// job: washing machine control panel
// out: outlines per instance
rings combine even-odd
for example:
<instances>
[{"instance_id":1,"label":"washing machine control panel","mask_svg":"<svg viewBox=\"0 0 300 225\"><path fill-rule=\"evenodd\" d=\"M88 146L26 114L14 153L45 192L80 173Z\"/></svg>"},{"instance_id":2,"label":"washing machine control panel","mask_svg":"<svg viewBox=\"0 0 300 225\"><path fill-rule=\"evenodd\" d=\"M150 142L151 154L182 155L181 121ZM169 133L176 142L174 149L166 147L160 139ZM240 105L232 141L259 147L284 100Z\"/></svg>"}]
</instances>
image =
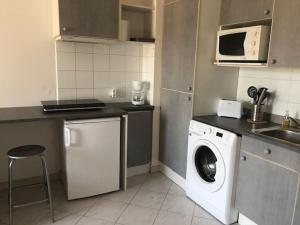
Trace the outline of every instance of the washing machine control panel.
<instances>
[{"instance_id":1,"label":"washing machine control panel","mask_svg":"<svg viewBox=\"0 0 300 225\"><path fill-rule=\"evenodd\" d=\"M228 135L229 132L212 126L195 121L192 120L190 126L190 132L195 134L196 135L210 139L214 140L214 142L218 142L223 144L224 145L230 144L231 140L229 133Z\"/></svg>"}]
</instances>

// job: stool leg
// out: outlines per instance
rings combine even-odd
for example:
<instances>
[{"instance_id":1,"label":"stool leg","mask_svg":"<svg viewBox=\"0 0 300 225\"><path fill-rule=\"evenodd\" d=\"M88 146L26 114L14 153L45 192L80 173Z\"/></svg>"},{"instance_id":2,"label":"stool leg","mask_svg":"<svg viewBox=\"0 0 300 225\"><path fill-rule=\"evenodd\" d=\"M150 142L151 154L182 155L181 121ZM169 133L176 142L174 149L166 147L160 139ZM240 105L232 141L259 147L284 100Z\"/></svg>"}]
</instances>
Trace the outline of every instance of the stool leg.
<instances>
[{"instance_id":1,"label":"stool leg","mask_svg":"<svg viewBox=\"0 0 300 225\"><path fill-rule=\"evenodd\" d=\"M43 166L43 168L45 172L47 185L48 195L49 206L50 208L51 218L53 223L55 222L54 215L53 207L52 196L50 182L48 170L47 163L45 158L46 157L42 155L41 158Z\"/></svg>"},{"instance_id":2,"label":"stool leg","mask_svg":"<svg viewBox=\"0 0 300 225\"><path fill-rule=\"evenodd\" d=\"M46 199L47 197L48 201L47 203L49 204L49 198L48 189L47 180L47 176L43 162L42 160L43 175L44 185L44 190L46 194Z\"/></svg>"},{"instance_id":3,"label":"stool leg","mask_svg":"<svg viewBox=\"0 0 300 225\"><path fill-rule=\"evenodd\" d=\"M8 181L9 190L9 194L8 198L9 204L9 224L12 225L13 223L13 194L12 177L12 169L14 161L14 159L9 159L8 162L8 175L9 183Z\"/></svg>"}]
</instances>

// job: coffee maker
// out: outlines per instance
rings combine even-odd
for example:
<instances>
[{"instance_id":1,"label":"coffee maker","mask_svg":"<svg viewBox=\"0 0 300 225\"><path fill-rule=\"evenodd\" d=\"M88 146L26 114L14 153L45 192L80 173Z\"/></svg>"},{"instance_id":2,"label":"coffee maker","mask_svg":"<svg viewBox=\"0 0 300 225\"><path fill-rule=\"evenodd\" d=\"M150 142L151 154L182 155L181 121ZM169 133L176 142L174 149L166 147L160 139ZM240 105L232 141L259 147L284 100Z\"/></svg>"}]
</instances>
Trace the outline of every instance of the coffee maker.
<instances>
[{"instance_id":1,"label":"coffee maker","mask_svg":"<svg viewBox=\"0 0 300 225\"><path fill-rule=\"evenodd\" d=\"M145 86L144 82L140 81L133 81L132 84L132 104L135 105L144 105L145 101Z\"/></svg>"}]
</instances>

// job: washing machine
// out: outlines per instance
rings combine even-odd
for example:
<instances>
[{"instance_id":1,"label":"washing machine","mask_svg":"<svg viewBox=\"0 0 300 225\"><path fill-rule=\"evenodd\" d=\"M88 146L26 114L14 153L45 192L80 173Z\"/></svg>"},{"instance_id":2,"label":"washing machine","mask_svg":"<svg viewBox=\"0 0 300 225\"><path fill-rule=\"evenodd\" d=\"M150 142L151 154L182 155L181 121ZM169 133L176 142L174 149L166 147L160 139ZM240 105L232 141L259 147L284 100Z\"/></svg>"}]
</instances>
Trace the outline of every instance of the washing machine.
<instances>
[{"instance_id":1,"label":"washing machine","mask_svg":"<svg viewBox=\"0 0 300 225\"><path fill-rule=\"evenodd\" d=\"M186 184L186 192L187 196L211 214L221 222L225 224L231 224L238 221L238 212L234 207L236 184L237 169L240 144L241 142L240 137L233 133L205 124L192 120L190 124L189 133L187 165Z\"/></svg>"}]
</instances>

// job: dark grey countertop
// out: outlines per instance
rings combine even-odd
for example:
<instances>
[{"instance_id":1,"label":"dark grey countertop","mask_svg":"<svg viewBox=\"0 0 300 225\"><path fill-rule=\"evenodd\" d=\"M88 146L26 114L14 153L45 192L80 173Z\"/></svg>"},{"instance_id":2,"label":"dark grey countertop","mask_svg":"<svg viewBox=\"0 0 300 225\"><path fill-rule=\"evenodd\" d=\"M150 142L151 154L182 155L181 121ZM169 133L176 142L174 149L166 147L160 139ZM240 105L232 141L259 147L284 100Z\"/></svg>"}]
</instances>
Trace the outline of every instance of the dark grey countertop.
<instances>
[{"instance_id":1,"label":"dark grey countertop","mask_svg":"<svg viewBox=\"0 0 300 225\"><path fill-rule=\"evenodd\" d=\"M98 110L83 110L79 111L59 112L43 112L42 106L20 107L4 108L0 108L0 123L28 122L36 121L53 120L63 120L86 119L98 118L113 117L119 117L126 114L131 111L150 111L154 110L154 106L148 105L139 106L135 106L130 103L107 103L105 108Z\"/></svg>"},{"instance_id":2,"label":"dark grey countertop","mask_svg":"<svg viewBox=\"0 0 300 225\"><path fill-rule=\"evenodd\" d=\"M298 146L284 142L279 141L263 136L261 136L251 132L252 129L257 129L277 126L281 126L278 124L270 122L262 124L253 124L249 122L245 118L239 119L229 118L223 117L219 117L216 115L209 115L207 116L194 116L193 119L194 120L213 126L232 132L237 134L241 136L247 136L255 138L259 140L267 142L271 144L277 145L300 153L300 149L299 146Z\"/></svg>"}]
</instances>

